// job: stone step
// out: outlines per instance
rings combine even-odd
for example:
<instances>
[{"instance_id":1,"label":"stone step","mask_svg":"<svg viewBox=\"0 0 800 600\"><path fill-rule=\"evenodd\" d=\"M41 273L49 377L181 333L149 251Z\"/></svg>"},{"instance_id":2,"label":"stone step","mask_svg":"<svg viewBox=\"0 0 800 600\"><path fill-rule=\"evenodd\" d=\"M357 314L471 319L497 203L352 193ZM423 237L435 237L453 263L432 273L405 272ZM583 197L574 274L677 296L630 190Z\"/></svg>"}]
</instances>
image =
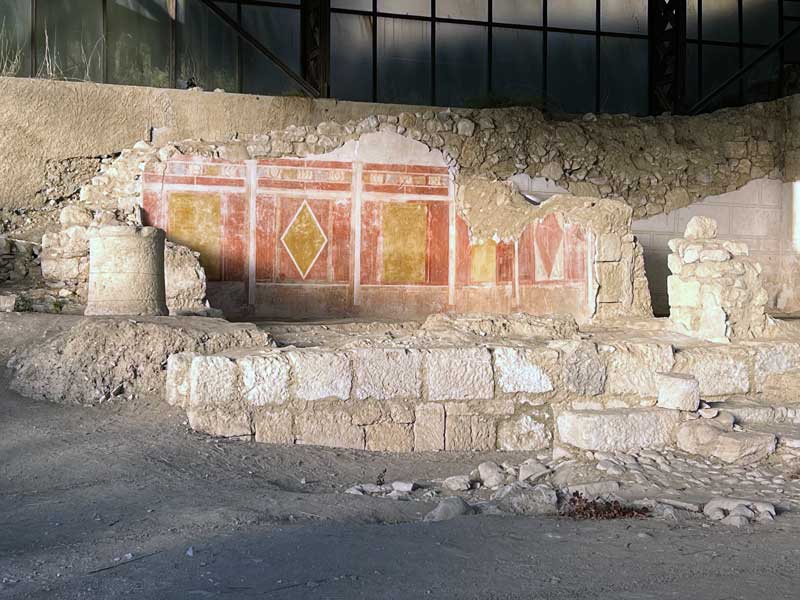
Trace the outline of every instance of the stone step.
<instances>
[{"instance_id":1,"label":"stone step","mask_svg":"<svg viewBox=\"0 0 800 600\"><path fill-rule=\"evenodd\" d=\"M741 425L762 424L775 424L779 423L800 424L800 405L780 405L764 404L745 398L736 398L728 401L708 403L713 407L729 412L733 415L736 423Z\"/></svg>"}]
</instances>

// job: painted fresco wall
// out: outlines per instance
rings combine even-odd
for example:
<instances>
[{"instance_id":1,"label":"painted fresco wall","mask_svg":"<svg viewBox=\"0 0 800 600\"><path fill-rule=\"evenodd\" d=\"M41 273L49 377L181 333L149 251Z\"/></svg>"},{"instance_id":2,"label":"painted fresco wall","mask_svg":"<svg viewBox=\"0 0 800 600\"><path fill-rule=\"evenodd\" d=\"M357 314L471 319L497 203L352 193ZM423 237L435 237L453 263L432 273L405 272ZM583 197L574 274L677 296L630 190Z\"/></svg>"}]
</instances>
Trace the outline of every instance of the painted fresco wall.
<instances>
[{"instance_id":1,"label":"painted fresco wall","mask_svg":"<svg viewBox=\"0 0 800 600\"><path fill-rule=\"evenodd\" d=\"M198 250L207 273L212 304L230 313L277 319L340 317L409 318L450 310L462 312L570 312L583 319L592 316L589 268L592 244L581 226L565 224L557 213L529 225L517 241L471 241L468 224L457 214L449 169L438 154L404 138L388 140L375 133L376 139L349 144L328 156L310 159L277 159L234 162L194 156L178 156L144 173L143 206L146 222L165 229L169 238Z\"/></svg>"}]
</instances>

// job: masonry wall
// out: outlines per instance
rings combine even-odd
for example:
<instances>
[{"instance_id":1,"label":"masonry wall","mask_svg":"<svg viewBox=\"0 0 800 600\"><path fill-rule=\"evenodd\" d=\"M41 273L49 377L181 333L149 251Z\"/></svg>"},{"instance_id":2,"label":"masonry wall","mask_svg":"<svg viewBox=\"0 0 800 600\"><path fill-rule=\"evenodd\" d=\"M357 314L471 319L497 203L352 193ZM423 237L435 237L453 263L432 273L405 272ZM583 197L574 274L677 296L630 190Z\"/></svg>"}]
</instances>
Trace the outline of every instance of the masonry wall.
<instances>
[{"instance_id":1,"label":"masonry wall","mask_svg":"<svg viewBox=\"0 0 800 600\"><path fill-rule=\"evenodd\" d=\"M98 157L122 151L139 139L160 138L162 142L192 138L232 144L223 151L256 159L314 155L332 151L370 131L393 131L441 151L450 165L459 168L459 177L476 176L504 180L519 174L548 178L575 195L624 199L639 218L683 207L705 196L732 191L757 178L767 176L789 180L800 164L796 115L800 101L794 98L694 117L635 118L624 115L591 115L554 120L533 109L443 109L257 96L9 78L0 80L0 203L1 207L35 207L74 191L77 179L89 180Z\"/></svg>"}]
</instances>

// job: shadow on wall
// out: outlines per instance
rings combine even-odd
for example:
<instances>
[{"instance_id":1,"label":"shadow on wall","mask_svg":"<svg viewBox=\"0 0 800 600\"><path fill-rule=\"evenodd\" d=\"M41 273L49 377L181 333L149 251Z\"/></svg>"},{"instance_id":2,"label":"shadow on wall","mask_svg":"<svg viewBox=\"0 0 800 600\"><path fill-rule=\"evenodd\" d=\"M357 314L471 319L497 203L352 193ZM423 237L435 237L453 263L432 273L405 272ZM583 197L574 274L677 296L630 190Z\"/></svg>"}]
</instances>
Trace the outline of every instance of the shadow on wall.
<instances>
[{"instance_id":1,"label":"shadow on wall","mask_svg":"<svg viewBox=\"0 0 800 600\"><path fill-rule=\"evenodd\" d=\"M794 206L800 199L800 182L785 184L778 180L762 178L750 182L739 190L707 198L688 207L634 222L633 230L644 247L646 268L655 316L668 316L667 279L669 272L667 267L668 243L670 239L681 237L690 218L697 215L710 217L718 221L720 238L742 241L748 245L751 256L762 265L764 285L769 294L768 313L779 315L800 315L800 211Z\"/></svg>"}]
</instances>

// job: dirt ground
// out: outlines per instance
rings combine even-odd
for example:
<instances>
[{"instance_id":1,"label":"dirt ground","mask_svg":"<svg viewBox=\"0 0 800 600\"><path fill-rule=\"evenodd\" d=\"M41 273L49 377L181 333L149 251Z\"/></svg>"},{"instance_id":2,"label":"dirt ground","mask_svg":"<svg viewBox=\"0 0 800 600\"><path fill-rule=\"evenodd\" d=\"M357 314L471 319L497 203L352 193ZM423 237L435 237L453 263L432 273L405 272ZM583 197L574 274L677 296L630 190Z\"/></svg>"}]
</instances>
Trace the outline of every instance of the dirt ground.
<instances>
[{"instance_id":1,"label":"dirt ground","mask_svg":"<svg viewBox=\"0 0 800 600\"><path fill-rule=\"evenodd\" d=\"M559 518L469 516L439 523L423 523L421 519L436 502L398 501L343 494L354 483L372 482L386 468L385 480L429 480L468 472L485 459L521 461L525 454L434 454L394 455L310 447L282 447L239 441L220 441L189 431L182 414L156 399L111 403L95 408L59 405L30 400L8 390L6 371L0 374L0 598L84 599L93 598L181 599L202 598L355 599L359 598L558 599L797 599L800 588L800 517L793 513L781 513L774 523L739 530L697 519L678 522L654 519L583 523ZM5 359L14 348L41 340L70 325L70 317L49 316L21 329L8 320L0 328L0 358Z\"/></svg>"}]
</instances>

